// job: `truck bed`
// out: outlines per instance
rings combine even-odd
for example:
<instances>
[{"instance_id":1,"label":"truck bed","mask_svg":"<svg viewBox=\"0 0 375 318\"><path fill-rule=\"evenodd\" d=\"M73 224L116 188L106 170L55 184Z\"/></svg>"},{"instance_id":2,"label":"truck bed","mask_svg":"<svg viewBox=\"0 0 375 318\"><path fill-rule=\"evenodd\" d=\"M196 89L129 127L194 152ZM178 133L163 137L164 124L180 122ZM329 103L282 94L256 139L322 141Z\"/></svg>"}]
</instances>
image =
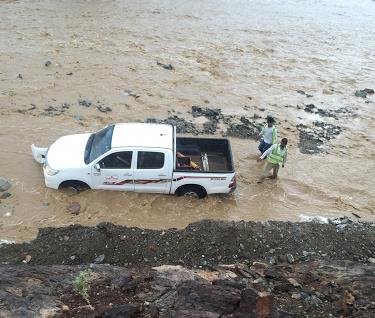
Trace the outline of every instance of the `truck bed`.
<instances>
[{"instance_id":1,"label":"truck bed","mask_svg":"<svg viewBox=\"0 0 375 318\"><path fill-rule=\"evenodd\" d=\"M176 161L176 171L205 172L233 172L234 170L229 140L225 139L204 138L176 137L176 152L177 156ZM188 157L194 163L198 165L198 168L193 168L186 165L179 166L179 162L184 161L188 161L188 159L180 159L179 156Z\"/></svg>"}]
</instances>

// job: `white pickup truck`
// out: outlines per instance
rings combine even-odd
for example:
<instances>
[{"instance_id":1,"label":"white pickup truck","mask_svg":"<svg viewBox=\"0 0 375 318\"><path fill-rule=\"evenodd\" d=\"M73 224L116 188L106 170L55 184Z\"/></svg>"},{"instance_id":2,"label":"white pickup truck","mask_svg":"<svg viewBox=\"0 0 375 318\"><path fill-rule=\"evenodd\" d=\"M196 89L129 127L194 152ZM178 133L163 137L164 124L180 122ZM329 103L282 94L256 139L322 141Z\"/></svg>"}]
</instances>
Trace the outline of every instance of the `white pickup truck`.
<instances>
[{"instance_id":1,"label":"white pickup truck","mask_svg":"<svg viewBox=\"0 0 375 318\"><path fill-rule=\"evenodd\" d=\"M48 148L39 148L32 144L31 148L35 160L43 164L43 168L46 186L55 189L65 187L101 189L142 192L173 194L201 198L213 193L229 193L235 190L236 180L230 144L227 139L177 137L175 126L161 124L121 123L108 126L96 133L89 133L69 135L61 137Z\"/></svg>"}]
</instances>

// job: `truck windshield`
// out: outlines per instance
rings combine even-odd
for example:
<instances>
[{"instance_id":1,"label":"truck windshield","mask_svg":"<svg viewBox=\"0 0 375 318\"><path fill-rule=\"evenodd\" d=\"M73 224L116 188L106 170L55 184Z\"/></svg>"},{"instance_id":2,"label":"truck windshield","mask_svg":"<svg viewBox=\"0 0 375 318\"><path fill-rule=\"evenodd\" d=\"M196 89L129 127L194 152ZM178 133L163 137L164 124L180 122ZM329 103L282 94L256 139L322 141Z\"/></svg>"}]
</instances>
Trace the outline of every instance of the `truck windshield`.
<instances>
[{"instance_id":1,"label":"truck windshield","mask_svg":"<svg viewBox=\"0 0 375 318\"><path fill-rule=\"evenodd\" d=\"M84 160L86 164L90 163L111 149L112 136L114 128L114 125L110 125L98 132L93 134L90 136L86 145Z\"/></svg>"}]
</instances>

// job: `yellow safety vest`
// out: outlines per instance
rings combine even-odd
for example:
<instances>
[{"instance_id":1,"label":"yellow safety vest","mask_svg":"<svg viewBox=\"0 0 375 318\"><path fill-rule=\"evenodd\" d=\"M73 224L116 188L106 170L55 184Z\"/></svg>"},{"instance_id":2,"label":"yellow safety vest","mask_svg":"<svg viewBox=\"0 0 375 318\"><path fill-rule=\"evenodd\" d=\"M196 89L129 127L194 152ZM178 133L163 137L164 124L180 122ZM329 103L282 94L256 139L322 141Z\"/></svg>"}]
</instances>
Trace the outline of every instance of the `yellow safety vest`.
<instances>
[{"instance_id":1,"label":"yellow safety vest","mask_svg":"<svg viewBox=\"0 0 375 318\"><path fill-rule=\"evenodd\" d=\"M276 131L277 131L275 126L273 126L272 129L272 144L276 144L277 142L277 141L276 138L277 140L276 133L277 135Z\"/></svg>"},{"instance_id":2,"label":"yellow safety vest","mask_svg":"<svg viewBox=\"0 0 375 318\"><path fill-rule=\"evenodd\" d=\"M268 162L272 163L273 164L277 164L281 165L284 161L285 157L287 153L287 145L284 150L281 150L280 148L280 144L276 144L272 151L267 157Z\"/></svg>"}]
</instances>

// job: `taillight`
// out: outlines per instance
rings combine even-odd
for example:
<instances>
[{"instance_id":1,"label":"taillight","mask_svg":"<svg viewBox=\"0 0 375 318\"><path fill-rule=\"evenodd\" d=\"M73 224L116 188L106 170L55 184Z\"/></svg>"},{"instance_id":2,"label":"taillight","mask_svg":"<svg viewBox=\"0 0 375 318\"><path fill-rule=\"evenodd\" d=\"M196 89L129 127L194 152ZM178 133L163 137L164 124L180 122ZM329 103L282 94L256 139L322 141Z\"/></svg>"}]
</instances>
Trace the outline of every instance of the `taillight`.
<instances>
[{"instance_id":1,"label":"taillight","mask_svg":"<svg viewBox=\"0 0 375 318\"><path fill-rule=\"evenodd\" d=\"M236 186L236 176L233 176L230 182L228 187L231 188L235 188Z\"/></svg>"}]
</instances>

